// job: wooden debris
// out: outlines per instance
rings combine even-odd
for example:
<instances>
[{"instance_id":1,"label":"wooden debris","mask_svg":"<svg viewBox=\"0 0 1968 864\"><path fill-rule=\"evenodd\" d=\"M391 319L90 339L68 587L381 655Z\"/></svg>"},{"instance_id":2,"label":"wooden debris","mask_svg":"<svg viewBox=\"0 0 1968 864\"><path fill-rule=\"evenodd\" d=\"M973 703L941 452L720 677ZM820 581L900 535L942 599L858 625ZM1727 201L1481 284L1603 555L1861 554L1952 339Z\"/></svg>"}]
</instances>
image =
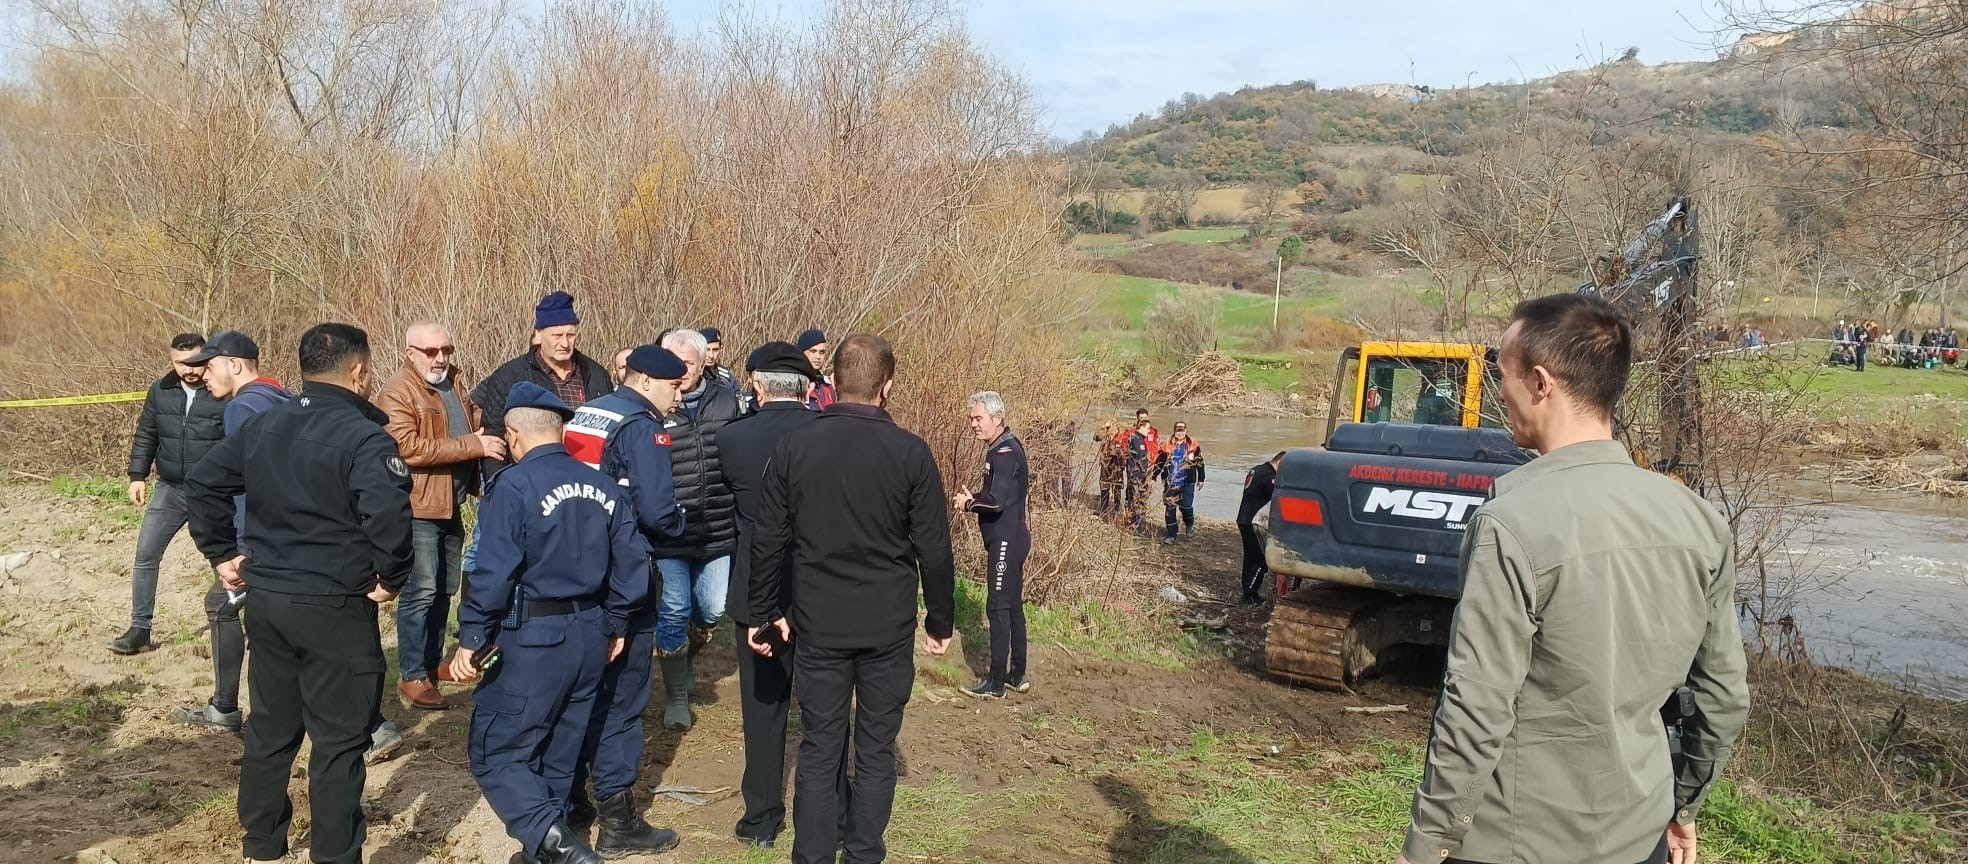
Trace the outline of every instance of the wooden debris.
<instances>
[{"instance_id":1,"label":"wooden debris","mask_svg":"<svg viewBox=\"0 0 1968 864\"><path fill-rule=\"evenodd\" d=\"M1408 706L1404 704L1398 705L1364 706L1348 706L1343 708L1344 712L1353 714L1374 715L1392 713L1404 713L1408 712Z\"/></svg>"}]
</instances>

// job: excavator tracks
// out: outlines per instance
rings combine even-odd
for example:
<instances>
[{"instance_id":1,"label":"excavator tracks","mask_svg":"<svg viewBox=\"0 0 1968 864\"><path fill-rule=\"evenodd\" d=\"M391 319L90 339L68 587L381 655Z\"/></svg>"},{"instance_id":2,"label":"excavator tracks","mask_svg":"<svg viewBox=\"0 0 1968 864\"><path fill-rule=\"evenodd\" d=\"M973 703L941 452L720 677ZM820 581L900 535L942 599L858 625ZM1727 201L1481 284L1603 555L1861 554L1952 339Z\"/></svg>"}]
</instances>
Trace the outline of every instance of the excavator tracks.
<instances>
[{"instance_id":1,"label":"excavator tracks","mask_svg":"<svg viewBox=\"0 0 1968 864\"><path fill-rule=\"evenodd\" d=\"M1363 657L1355 621L1386 597L1379 592L1314 583L1278 599L1270 619L1265 647L1267 672L1270 676L1290 683L1326 690L1340 690L1361 670Z\"/></svg>"}]
</instances>

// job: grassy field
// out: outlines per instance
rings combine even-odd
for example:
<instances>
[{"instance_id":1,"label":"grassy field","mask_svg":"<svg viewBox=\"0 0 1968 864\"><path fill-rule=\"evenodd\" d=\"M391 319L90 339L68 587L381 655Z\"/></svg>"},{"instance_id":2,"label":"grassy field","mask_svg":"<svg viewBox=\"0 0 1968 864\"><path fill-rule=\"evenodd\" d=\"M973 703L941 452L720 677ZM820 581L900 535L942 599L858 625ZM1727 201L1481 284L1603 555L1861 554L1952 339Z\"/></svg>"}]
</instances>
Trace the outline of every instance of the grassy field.
<instances>
[{"instance_id":1,"label":"grassy field","mask_svg":"<svg viewBox=\"0 0 1968 864\"><path fill-rule=\"evenodd\" d=\"M1880 422L1968 437L1968 371L1961 368L1910 369L1870 364L1864 373L1823 362L1830 346L1822 342L1805 342L1798 345L1773 347L1771 356L1760 358L1735 357L1712 365L1711 375L1719 382L1772 392L1800 392L1820 418L1847 422Z\"/></svg>"}]
</instances>

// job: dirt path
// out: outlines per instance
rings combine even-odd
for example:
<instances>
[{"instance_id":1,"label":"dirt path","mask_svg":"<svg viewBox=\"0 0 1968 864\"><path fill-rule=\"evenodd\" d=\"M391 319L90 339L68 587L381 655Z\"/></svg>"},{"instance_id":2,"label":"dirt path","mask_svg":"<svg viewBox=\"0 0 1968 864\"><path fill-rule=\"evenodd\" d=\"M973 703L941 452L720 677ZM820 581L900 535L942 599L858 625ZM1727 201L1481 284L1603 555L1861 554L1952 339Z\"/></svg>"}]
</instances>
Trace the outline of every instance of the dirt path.
<instances>
[{"instance_id":1,"label":"dirt path","mask_svg":"<svg viewBox=\"0 0 1968 864\"><path fill-rule=\"evenodd\" d=\"M1423 734L1427 694L1392 684L1370 685L1359 694L1321 694L1275 686L1222 656L1203 656L1179 670L1148 668L1039 643L1035 648L1033 694L983 706L955 693L950 667L922 669L902 742L903 778L891 840L895 860L1002 861L1160 861L1174 848L1229 849L1221 840L1155 815L1189 784L1166 760L1202 748L1219 757L1305 769L1378 740L1415 741ZM0 861L102 860L103 853L121 863L235 860L238 739L176 727L165 718L171 706L197 704L211 681L200 600L207 579L186 537L179 538L165 564L157 634L165 646L135 658L116 658L101 646L125 626L134 526L105 501L57 496L43 487L0 488L0 554L33 550L32 560L0 580ZM505 862L514 848L468 776L463 731L470 709L465 691L451 690L452 710L413 713L389 698L384 712L406 728L412 747L370 773L372 813L367 859L376 862ZM712 789L736 787L742 763L732 647L727 638L707 650L699 672L697 726L686 734L651 732L642 780ZM684 846L665 861L784 861L785 852L749 853L729 839L741 806L727 793L702 806L658 799L650 819L683 832ZM1214 526L1168 554L1184 564L1185 592L1234 599L1236 537L1226 526ZM1262 624L1262 614L1198 604L1195 612L1224 645L1248 644ZM1414 703L1416 711L1361 719L1343 705ZM305 781L296 780L297 830L305 826Z\"/></svg>"}]
</instances>

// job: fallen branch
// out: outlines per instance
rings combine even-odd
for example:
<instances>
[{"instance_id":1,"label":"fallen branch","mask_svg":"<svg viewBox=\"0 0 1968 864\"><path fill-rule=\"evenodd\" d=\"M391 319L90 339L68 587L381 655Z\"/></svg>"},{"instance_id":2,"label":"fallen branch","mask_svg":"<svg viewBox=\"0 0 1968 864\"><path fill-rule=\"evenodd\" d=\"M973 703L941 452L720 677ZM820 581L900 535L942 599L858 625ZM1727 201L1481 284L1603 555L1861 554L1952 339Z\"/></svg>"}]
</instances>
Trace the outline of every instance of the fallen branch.
<instances>
[{"instance_id":1,"label":"fallen branch","mask_svg":"<svg viewBox=\"0 0 1968 864\"><path fill-rule=\"evenodd\" d=\"M1349 706L1342 708L1345 713L1368 715L1373 715L1393 713L1404 713L1408 712L1408 706L1404 704L1398 705L1366 706Z\"/></svg>"}]
</instances>

